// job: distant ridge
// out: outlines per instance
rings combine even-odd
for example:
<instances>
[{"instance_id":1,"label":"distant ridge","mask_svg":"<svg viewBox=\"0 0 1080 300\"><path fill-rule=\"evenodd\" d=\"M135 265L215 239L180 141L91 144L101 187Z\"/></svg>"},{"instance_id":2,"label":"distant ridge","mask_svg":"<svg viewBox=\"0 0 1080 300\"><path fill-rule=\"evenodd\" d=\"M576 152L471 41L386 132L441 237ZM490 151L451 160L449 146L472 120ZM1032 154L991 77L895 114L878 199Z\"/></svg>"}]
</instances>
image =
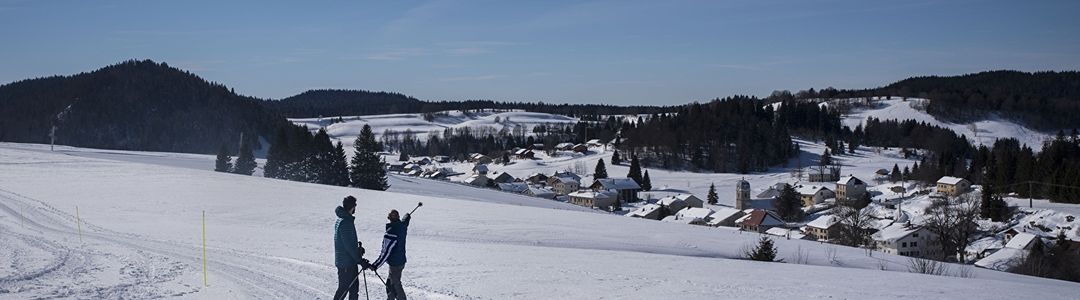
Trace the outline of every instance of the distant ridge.
<instances>
[{"instance_id":1,"label":"distant ridge","mask_svg":"<svg viewBox=\"0 0 1080 300\"><path fill-rule=\"evenodd\" d=\"M48 143L51 126L58 123L57 137L60 144L96 148L197 153L215 153L222 144L237 147L242 132L249 141L256 141L258 137L271 137L278 127L290 124L284 118L265 109L259 99L238 95L223 85L207 81L191 73L148 60L129 60L91 72L67 76L55 76L18 81L0 86L0 141L17 142ZM56 117L66 110L61 120Z\"/></svg>"}]
</instances>

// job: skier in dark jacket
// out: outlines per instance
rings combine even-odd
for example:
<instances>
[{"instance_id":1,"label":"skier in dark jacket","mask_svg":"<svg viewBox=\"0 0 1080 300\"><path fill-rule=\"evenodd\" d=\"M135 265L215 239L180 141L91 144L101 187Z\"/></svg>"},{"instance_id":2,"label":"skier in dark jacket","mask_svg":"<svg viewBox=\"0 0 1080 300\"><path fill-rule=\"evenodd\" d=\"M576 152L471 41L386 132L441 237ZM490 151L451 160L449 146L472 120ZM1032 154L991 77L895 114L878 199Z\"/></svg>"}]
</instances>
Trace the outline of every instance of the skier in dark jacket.
<instances>
[{"instance_id":1,"label":"skier in dark jacket","mask_svg":"<svg viewBox=\"0 0 1080 300\"><path fill-rule=\"evenodd\" d=\"M335 209L335 213L338 218L335 225L334 241L335 245L335 266L337 267L338 279L338 288L333 299L343 299L347 292L351 300L358 300L359 285L355 281L359 270L357 265L368 265L366 260L363 259L358 245L357 234L354 222L355 216L356 199L350 195L344 198L342 205Z\"/></svg>"},{"instance_id":2,"label":"skier in dark jacket","mask_svg":"<svg viewBox=\"0 0 1080 300\"><path fill-rule=\"evenodd\" d=\"M406 244L407 230L411 218L410 214L406 214L403 220L399 218L399 213L395 210L391 210L388 216L389 222L386 227L381 253L377 260L370 264L370 269L377 270L385 261L389 266L389 275L386 282L388 299L394 299L405 300L406 298L401 281L401 276L406 260Z\"/></svg>"}]
</instances>

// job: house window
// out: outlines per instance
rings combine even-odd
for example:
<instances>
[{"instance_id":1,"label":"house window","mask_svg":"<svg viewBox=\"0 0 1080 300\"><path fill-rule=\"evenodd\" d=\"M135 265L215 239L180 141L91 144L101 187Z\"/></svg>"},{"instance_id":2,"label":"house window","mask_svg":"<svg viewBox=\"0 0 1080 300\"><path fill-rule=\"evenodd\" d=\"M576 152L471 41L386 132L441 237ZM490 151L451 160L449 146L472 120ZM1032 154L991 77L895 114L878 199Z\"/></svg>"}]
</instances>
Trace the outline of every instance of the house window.
<instances>
[{"instance_id":1,"label":"house window","mask_svg":"<svg viewBox=\"0 0 1080 300\"><path fill-rule=\"evenodd\" d=\"M917 247L917 242L911 242L911 246L913 247Z\"/></svg>"},{"instance_id":2,"label":"house window","mask_svg":"<svg viewBox=\"0 0 1080 300\"><path fill-rule=\"evenodd\" d=\"M917 238L920 236L918 235L920 234L916 233L912 235L914 236L913 237Z\"/></svg>"},{"instance_id":3,"label":"house window","mask_svg":"<svg viewBox=\"0 0 1080 300\"><path fill-rule=\"evenodd\" d=\"M901 247L905 247L906 249L907 245L907 242L903 242L901 245Z\"/></svg>"}]
</instances>

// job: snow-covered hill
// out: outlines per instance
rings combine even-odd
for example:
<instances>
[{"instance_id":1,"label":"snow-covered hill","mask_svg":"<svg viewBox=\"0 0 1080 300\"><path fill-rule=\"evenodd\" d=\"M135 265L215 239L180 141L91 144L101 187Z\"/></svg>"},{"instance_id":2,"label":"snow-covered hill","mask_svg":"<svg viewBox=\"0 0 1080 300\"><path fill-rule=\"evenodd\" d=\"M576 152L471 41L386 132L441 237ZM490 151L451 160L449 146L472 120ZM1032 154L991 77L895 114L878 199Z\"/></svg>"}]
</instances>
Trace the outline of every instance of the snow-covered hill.
<instances>
[{"instance_id":1,"label":"snow-covered hill","mask_svg":"<svg viewBox=\"0 0 1080 300\"><path fill-rule=\"evenodd\" d=\"M212 156L203 169L178 168L189 163L130 162L125 155L94 158L79 153L94 150L67 148L62 152L48 152L43 145L0 144L0 266L0 298L68 297L73 298L133 298L174 297L208 299L231 298L328 298L335 285L332 246L333 209L345 194L360 198L357 223L361 241L377 245L386 210L411 208L417 201L424 201L410 228L409 263L404 275L410 297L420 299L587 299L846 298L1001 298L1069 299L1078 284L975 269L973 278L908 274L906 258L812 242L778 239L780 257L790 259L801 249L808 257L807 265L788 263L761 263L734 259L759 236L731 230L664 223L605 214L547 200L514 197L495 191L394 177L395 192L378 192L210 172ZM201 252L201 215L205 210L209 286L203 286ZM379 294L378 279L367 277L372 293ZM825 254L836 251L835 262ZM173 156L159 155L160 160L170 160Z\"/></svg>"},{"instance_id":2,"label":"snow-covered hill","mask_svg":"<svg viewBox=\"0 0 1080 300\"><path fill-rule=\"evenodd\" d=\"M428 134L433 132L441 134L444 129L449 128L461 129L465 128L476 129L490 129L496 132L504 129L511 133L518 125L527 133L531 133L534 126L545 124L572 124L577 122L576 118L559 115L518 111L487 111L475 112L447 111L432 114L433 118L429 121L425 119L423 114L399 114L356 116L348 116L340 117L345 121L340 123L331 122L338 117L295 119L289 119L294 123L307 126L313 129L325 127L331 137L341 139L347 146L358 135L363 125L369 124L376 135L381 135L388 130L401 133L407 130L412 131L421 139L426 139Z\"/></svg>"},{"instance_id":3,"label":"snow-covered hill","mask_svg":"<svg viewBox=\"0 0 1080 300\"><path fill-rule=\"evenodd\" d=\"M1026 144L1037 152L1041 149L1044 141L1054 138L1051 133L1045 133L1034 130L1012 121L999 118L990 118L985 120L964 124L942 121L917 108L931 100L912 98L904 99L900 97L894 97L890 99L879 97L872 100L869 106L856 107L850 114L844 116L843 124L852 128L860 124L864 124L867 118L872 117L884 120L890 119L907 120L914 120L950 129L957 133L966 135L973 144L992 145L997 138L1016 138L1022 144ZM850 101L863 102L858 100L847 99L838 101Z\"/></svg>"}]
</instances>

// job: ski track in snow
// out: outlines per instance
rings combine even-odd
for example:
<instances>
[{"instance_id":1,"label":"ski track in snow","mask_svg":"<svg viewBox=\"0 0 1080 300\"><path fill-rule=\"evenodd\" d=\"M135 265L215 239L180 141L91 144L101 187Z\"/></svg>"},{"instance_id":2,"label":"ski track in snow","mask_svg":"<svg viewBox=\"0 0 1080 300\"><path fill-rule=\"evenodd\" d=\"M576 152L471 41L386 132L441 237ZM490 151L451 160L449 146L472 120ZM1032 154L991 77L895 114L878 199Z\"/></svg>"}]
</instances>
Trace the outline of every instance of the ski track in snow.
<instances>
[{"instance_id":1,"label":"ski track in snow","mask_svg":"<svg viewBox=\"0 0 1080 300\"><path fill-rule=\"evenodd\" d=\"M201 247L171 242L157 241L134 235L115 232L83 222L82 243L74 221L75 217L54 208L44 202L0 188L0 211L5 217L18 220L22 225L0 223L0 239L5 246L20 242L28 247L0 246L0 253L5 255L15 273L0 277L0 296L13 295L30 298L144 298L177 297L199 292L203 287L180 283L183 273L198 273L201 260ZM244 297L258 298L327 299L332 297L331 291L326 290L329 271L327 266L224 249L208 249L207 262L211 269L209 277L224 277L244 288ZM439 293L406 284L406 292L421 299L455 299L459 297ZM26 248L46 252L47 262L37 268L20 265L27 262ZM107 272L119 272L119 281L109 286L89 279L103 276ZM110 253L98 250L102 244L113 245L108 249L125 249L125 253ZM15 233L20 226L37 234L32 235ZM374 276L368 276L368 285L382 285ZM62 243L49 240L46 236L61 239ZM63 244L77 244L73 248Z\"/></svg>"}]
</instances>

